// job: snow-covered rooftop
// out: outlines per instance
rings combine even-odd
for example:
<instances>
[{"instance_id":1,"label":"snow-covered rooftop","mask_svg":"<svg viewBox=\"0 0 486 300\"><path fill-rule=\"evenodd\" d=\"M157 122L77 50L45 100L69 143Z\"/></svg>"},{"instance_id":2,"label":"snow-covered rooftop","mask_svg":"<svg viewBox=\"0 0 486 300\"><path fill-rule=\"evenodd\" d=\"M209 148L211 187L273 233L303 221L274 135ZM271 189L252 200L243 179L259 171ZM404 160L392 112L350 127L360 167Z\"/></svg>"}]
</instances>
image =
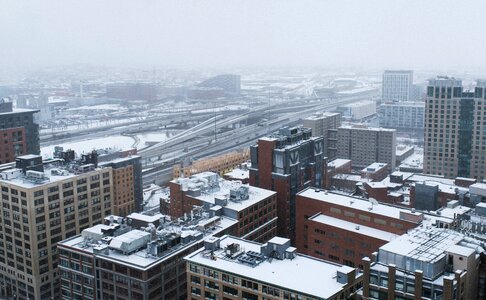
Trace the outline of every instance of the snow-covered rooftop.
<instances>
[{"instance_id":1,"label":"snow-covered rooftop","mask_svg":"<svg viewBox=\"0 0 486 300\"><path fill-rule=\"evenodd\" d=\"M215 269L227 272L282 288L296 291L324 299L330 298L341 291L345 285L337 281L337 272L341 272L346 274L354 270L353 268L336 264L302 255L298 255L294 258L281 260L277 259L266 259L258 265L254 266L242 263L237 260L233 260L226 258L224 248L229 245L236 243L240 245L241 249L260 253L261 248L261 244L229 236L225 236L220 239L220 249L213 252L215 259L206 256L203 248L185 257L187 261L192 262Z\"/></svg>"}]
</instances>

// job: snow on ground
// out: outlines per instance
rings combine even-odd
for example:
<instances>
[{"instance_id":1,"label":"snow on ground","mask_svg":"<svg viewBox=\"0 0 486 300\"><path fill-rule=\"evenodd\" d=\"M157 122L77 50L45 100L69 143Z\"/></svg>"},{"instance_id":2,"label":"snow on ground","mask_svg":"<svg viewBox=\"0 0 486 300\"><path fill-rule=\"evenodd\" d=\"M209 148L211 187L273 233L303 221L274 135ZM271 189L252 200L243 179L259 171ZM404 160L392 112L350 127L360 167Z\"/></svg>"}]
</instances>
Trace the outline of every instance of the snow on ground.
<instances>
[{"instance_id":1,"label":"snow on ground","mask_svg":"<svg viewBox=\"0 0 486 300\"><path fill-rule=\"evenodd\" d=\"M73 149L78 155L84 153L90 152L94 149L103 149L110 148L114 149L119 150L130 148L134 143L134 139L130 137L126 136L117 135L115 136L110 136L76 142L71 142L60 144L65 150L69 149ZM53 155L55 145L50 145L52 146L41 147L41 155L46 158L52 157Z\"/></svg>"}]
</instances>

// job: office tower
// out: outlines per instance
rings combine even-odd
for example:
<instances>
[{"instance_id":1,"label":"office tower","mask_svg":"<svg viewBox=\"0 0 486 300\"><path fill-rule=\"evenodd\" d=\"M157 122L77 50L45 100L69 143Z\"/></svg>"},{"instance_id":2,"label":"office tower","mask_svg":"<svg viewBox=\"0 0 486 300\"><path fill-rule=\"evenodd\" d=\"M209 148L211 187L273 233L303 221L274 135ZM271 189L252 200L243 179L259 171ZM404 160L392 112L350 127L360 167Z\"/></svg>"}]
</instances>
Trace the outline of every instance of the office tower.
<instances>
[{"instance_id":1,"label":"office tower","mask_svg":"<svg viewBox=\"0 0 486 300\"><path fill-rule=\"evenodd\" d=\"M240 75L228 74L222 74L208 79L202 82L197 85L198 87L207 88L219 88L223 89L226 95L238 96L240 93L240 85L241 87L240 79Z\"/></svg>"},{"instance_id":2,"label":"office tower","mask_svg":"<svg viewBox=\"0 0 486 300\"><path fill-rule=\"evenodd\" d=\"M111 168L95 168L93 164L72 163L62 166L59 159L43 163L40 155L17 156L15 169L3 170L0 174L0 185L3 203L1 209L2 224L0 231L2 237L0 247L0 295L7 298L36 299L58 299L59 281L57 270L58 259L56 244L62 240L80 233L84 229L102 222L104 217L111 214L113 194Z\"/></svg>"},{"instance_id":3,"label":"office tower","mask_svg":"<svg viewBox=\"0 0 486 300\"><path fill-rule=\"evenodd\" d=\"M105 218L105 224L100 224L83 230L81 234L58 243L59 255L59 271L61 279L61 291L62 299L139 299L144 300L187 299L186 264L183 257L202 247L205 239L214 235L220 236L227 233L237 226L237 222L225 217L215 216L211 217L196 210L185 219L178 219L172 220L167 216L161 214L151 215L132 214L124 218L117 216L112 216Z\"/></svg>"},{"instance_id":4,"label":"office tower","mask_svg":"<svg viewBox=\"0 0 486 300\"><path fill-rule=\"evenodd\" d=\"M420 227L380 247L377 257L363 259L364 270L363 287L363 295L365 299L442 299L446 300L465 299L482 299L478 296L484 292L484 284L478 275L478 268L482 259L481 246L482 242L458 232L447 229L430 227L425 228ZM482 292L477 288L481 285Z\"/></svg>"},{"instance_id":5,"label":"office tower","mask_svg":"<svg viewBox=\"0 0 486 300\"><path fill-rule=\"evenodd\" d=\"M423 130L424 126L424 122L425 102L400 102L398 103L385 103L380 106L378 110L379 114L379 121L381 127L398 129L401 130Z\"/></svg>"},{"instance_id":6,"label":"office tower","mask_svg":"<svg viewBox=\"0 0 486 300\"><path fill-rule=\"evenodd\" d=\"M405 70L387 70L383 73L382 86L382 102L393 102L410 101L411 99L413 80L413 71Z\"/></svg>"},{"instance_id":7,"label":"office tower","mask_svg":"<svg viewBox=\"0 0 486 300\"><path fill-rule=\"evenodd\" d=\"M486 104L486 81L477 81L476 86L473 90L464 90L461 80L447 77L438 77L434 79L430 79L427 87L425 121L424 173L441 175L449 178L460 177L476 178L480 180L485 178L486 170L486 135L484 129L486 123L484 119Z\"/></svg>"},{"instance_id":8,"label":"office tower","mask_svg":"<svg viewBox=\"0 0 486 300\"><path fill-rule=\"evenodd\" d=\"M323 137L324 141L324 156L328 158L328 161L335 159L337 155L337 128L341 126L341 113L323 112L321 113L317 113L314 115L305 119L304 120L303 127L310 128L312 132L312 136Z\"/></svg>"},{"instance_id":9,"label":"office tower","mask_svg":"<svg viewBox=\"0 0 486 300\"><path fill-rule=\"evenodd\" d=\"M361 283L361 274L353 268L332 263L302 255L296 253L296 248L290 246L290 239L276 237L264 244L260 244L229 236L207 239L203 248L185 257L187 264L187 294L196 299L253 299L353 299Z\"/></svg>"},{"instance_id":10,"label":"office tower","mask_svg":"<svg viewBox=\"0 0 486 300\"><path fill-rule=\"evenodd\" d=\"M277 235L288 237L294 242L295 236L295 196L301 190L310 186L323 187L326 173L326 160L324 154L324 141L322 137L312 137L310 128L292 128L284 127L273 135L259 139L256 145L250 147L251 164L250 171L250 185L277 191L277 208L278 224Z\"/></svg>"},{"instance_id":11,"label":"office tower","mask_svg":"<svg viewBox=\"0 0 486 300\"><path fill-rule=\"evenodd\" d=\"M133 155L129 156L116 158L106 162L100 163L100 166L105 166L113 168L113 188L114 192L113 207L113 212L118 216L124 217L133 212L142 211L143 195L142 170L141 157L137 155Z\"/></svg>"},{"instance_id":12,"label":"office tower","mask_svg":"<svg viewBox=\"0 0 486 300\"><path fill-rule=\"evenodd\" d=\"M174 218L187 217L195 206L202 206L207 208L211 214L228 217L237 221L239 225L237 230L232 234L247 239L262 242L266 241L276 235L277 225L277 197L274 191L268 190L231 181L220 178L218 174L210 172L204 172L190 176L189 178L179 178L170 182L170 216Z\"/></svg>"},{"instance_id":13,"label":"office tower","mask_svg":"<svg viewBox=\"0 0 486 300\"><path fill-rule=\"evenodd\" d=\"M28 154L40 154L39 135L39 131L38 124L34 123L34 113L40 112L38 110L26 109L12 109L12 102L5 102L4 100L0 100L0 138L2 141L0 144L0 163L14 162L16 156Z\"/></svg>"},{"instance_id":14,"label":"office tower","mask_svg":"<svg viewBox=\"0 0 486 300\"><path fill-rule=\"evenodd\" d=\"M330 192L321 189L309 188L297 194L297 210L296 245L300 253L354 267L361 267L361 258L369 256L379 248L407 231L420 225L425 216L421 213L415 212L409 209L404 209L377 203L377 202Z\"/></svg>"},{"instance_id":15,"label":"office tower","mask_svg":"<svg viewBox=\"0 0 486 300\"><path fill-rule=\"evenodd\" d=\"M351 159L353 167L361 169L375 162L386 163L389 165L390 170L394 170L396 163L396 129L374 128L358 125L346 125L338 128L338 158Z\"/></svg>"}]
</instances>

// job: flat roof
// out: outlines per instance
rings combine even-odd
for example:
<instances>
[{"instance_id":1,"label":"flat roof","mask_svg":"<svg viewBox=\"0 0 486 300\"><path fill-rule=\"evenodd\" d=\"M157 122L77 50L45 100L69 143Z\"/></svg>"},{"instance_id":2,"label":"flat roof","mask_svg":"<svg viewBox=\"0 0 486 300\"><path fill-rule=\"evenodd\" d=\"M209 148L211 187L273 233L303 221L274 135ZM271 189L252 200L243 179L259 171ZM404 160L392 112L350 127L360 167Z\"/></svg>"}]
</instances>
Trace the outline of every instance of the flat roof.
<instances>
[{"instance_id":1,"label":"flat roof","mask_svg":"<svg viewBox=\"0 0 486 300\"><path fill-rule=\"evenodd\" d=\"M321 214L308 218L310 220L345 230L350 232L354 232L358 234L364 235L382 240L388 242L398 237L398 235L385 231L362 225L335 218L326 215Z\"/></svg>"},{"instance_id":2,"label":"flat roof","mask_svg":"<svg viewBox=\"0 0 486 300\"><path fill-rule=\"evenodd\" d=\"M297 194L298 195L309 198L333 204L351 208L375 214L397 219L400 219L400 214L401 212L418 216L423 214L418 212L413 212L409 210L386 205L380 203L372 205L371 202L362 199L321 190L322 191L316 192L314 188L309 188Z\"/></svg>"},{"instance_id":3,"label":"flat roof","mask_svg":"<svg viewBox=\"0 0 486 300\"><path fill-rule=\"evenodd\" d=\"M351 160L347 159L344 159L338 158L333 160L328 163L328 167L332 167L337 168L341 167L349 163L351 163Z\"/></svg>"},{"instance_id":4,"label":"flat roof","mask_svg":"<svg viewBox=\"0 0 486 300\"><path fill-rule=\"evenodd\" d=\"M226 217L221 217L219 224L215 226L215 230L204 232L194 229L181 230L183 226L176 226L170 225L163 229L173 232L180 231L184 235L188 235L196 233L201 233L205 234L205 238L202 240L196 240L189 243L182 244L170 249L160 257L156 257L148 255L147 256L146 245L141 249L133 253L126 255L116 250L110 249L107 255L103 254L96 254L106 260L107 260L130 267L136 267L140 269L146 269L150 267L155 263L165 260L175 254L185 250L188 246L192 245L196 242L200 242L238 223L237 221ZM93 253L93 249L100 246L109 244L100 242L96 243L86 243L85 239L80 235L60 242L60 245L65 246L89 253ZM102 227L96 227L94 230L95 233L100 232ZM134 229L130 231L135 234L140 230ZM91 232L93 227L88 228ZM205 218L201 222L207 221Z\"/></svg>"},{"instance_id":5,"label":"flat roof","mask_svg":"<svg viewBox=\"0 0 486 300\"><path fill-rule=\"evenodd\" d=\"M244 169L236 168L228 172L223 175L236 179L248 179L249 177L249 171L248 169Z\"/></svg>"},{"instance_id":6,"label":"flat roof","mask_svg":"<svg viewBox=\"0 0 486 300\"><path fill-rule=\"evenodd\" d=\"M271 262L267 259L255 266L244 264L236 260L225 259L224 247L234 243L240 244L240 247L246 251L252 251L260 253L261 248L261 244L229 236L225 236L220 239L220 248L213 253L216 259L211 259L203 254L204 248L201 249L185 257L187 261L210 267L219 270L228 272L269 284L320 298L328 298L340 292L345 285L337 282L337 272L349 273L355 269L353 268L298 254L293 260L287 259L282 260L276 259L271 260Z\"/></svg>"}]
</instances>

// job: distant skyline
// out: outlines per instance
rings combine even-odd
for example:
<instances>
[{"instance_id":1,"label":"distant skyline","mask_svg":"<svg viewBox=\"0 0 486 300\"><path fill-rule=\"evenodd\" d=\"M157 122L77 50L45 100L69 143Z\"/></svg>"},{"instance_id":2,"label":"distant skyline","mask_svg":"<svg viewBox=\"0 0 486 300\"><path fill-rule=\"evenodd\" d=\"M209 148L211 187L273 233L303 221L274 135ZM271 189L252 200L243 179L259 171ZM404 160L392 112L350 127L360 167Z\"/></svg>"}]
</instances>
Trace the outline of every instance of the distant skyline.
<instances>
[{"instance_id":1,"label":"distant skyline","mask_svg":"<svg viewBox=\"0 0 486 300\"><path fill-rule=\"evenodd\" d=\"M138 1L115 0L93 1L14 1L0 0L0 65L3 70L30 69L73 64L86 64L128 67L224 68L241 67L289 66L372 69L421 69L445 71L452 70L486 73L486 42L484 38L486 1L465 1L439 0L421 1L387 0L365 1L352 0L334 1L165 1L156 0Z\"/></svg>"}]
</instances>

